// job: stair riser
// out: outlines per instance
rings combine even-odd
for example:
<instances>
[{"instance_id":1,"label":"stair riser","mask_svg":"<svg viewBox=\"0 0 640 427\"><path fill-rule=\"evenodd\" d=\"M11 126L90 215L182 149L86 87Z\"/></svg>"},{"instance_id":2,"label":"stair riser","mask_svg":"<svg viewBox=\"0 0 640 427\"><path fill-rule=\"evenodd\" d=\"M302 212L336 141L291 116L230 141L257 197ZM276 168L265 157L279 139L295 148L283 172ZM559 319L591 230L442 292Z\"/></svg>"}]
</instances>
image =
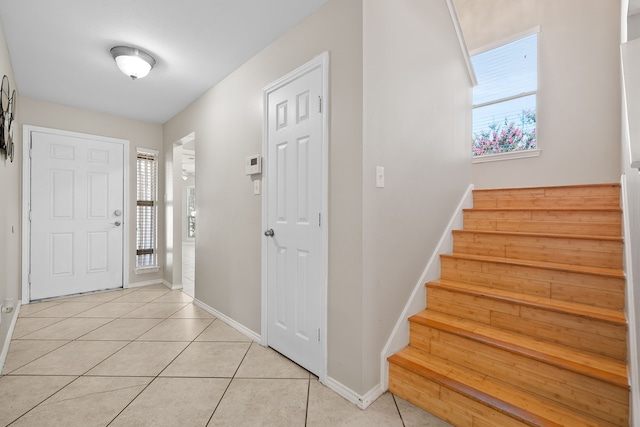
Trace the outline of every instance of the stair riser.
<instances>
[{"instance_id":1,"label":"stair riser","mask_svg":"<svg viewBox=\"0 0 640 427\"><path fill-rule=\"evenodd\" d=\"M454 252L462 254L483 255L525 260L529 260L618 269L622 268L622 243L615 241L555 237L510 235L477 233L457 230L454 234Z\"/></svg>"},{"instance_id":2,"label":"stair riser","mask_svg":"<svg viewBox=\"0 0 640 427\"><path fill-rule=\"evenodd\" d=\"M526 294L555 299L599 306L605 308L620 309L624 308L624 279L620 278L544 269L486 261L464 260L448 257L441 257L441 279L469 283L494 288L521 292Z\"/></svg>"},{"instance_id":3,"label":"stair riser","mask_svg":"<svg viewBox=\"0 0 640 427\"><path fill-rule=\"evenodd\" d=\"M490 346L480 342L424 325L411 323L411 345L449 361L463 366L526 390L535 390L536 394L560 403L586 414L605 419L613 423L622 425L628 412L628 393L626 389L553 366L515 353Z\"/></svg>"},{"instance_id":4,"label":"stair riser","mask_svg":"<svg viewBox=\"0 0 640 427\"><path fill-rule=\"evenodd\" d=\"M547 310L542 308L526 306L511 302L507 302L490 298L428 287L427 292L427 305L428 309L445 313L541 339L622 360L626 359L626 326L584 317L578 315Z\"/></svg>"},{"instance_id":5,"label":"stair riser","mask_svg":"<svg viewBox=\"0 0 640 427\"><path fill-rule=\"evenodd\" d=\"M460 394L426 378L414 374L403 368L391 363L389 373L389 391L394 394L435 415L457 426L492 427L498 426L511 427L524 427L526 424L482 404L464 395Z\"/></svg>"},{"instance_id":6,"label":"stair riser","mask_svg":"<svg viewBox=\"0 0 640 427\"><path fill-rule=\"evenodd\" d=\"M621 216L620 212L594 211L585 212L559 211L484 211L466 210L464 214L464 228L468 230L475 230L564 234L607 236L621 236Z\"/></svg>"},{"instance_id":7,"label":"stair riser","mask_svg":"<svg viewBox=\"0 0 640 427\"><path fill-rule=\"evenodd\" d=\"M584 207L588 209L611 208L620 208L620 186L586 186L579 188L564 188L560 187L552 188L516 189L480 191L474 191L474 208L545 208L552 209Z\"/></svg>"}]
</instances>

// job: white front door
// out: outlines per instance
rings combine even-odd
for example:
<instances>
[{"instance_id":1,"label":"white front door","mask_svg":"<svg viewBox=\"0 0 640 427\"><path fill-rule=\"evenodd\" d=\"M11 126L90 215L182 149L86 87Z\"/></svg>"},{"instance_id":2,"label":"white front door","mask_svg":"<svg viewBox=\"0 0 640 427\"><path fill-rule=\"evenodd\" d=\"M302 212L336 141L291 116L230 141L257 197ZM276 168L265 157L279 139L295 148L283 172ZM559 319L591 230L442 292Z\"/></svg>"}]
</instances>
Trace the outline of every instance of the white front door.
<instances>
[{"instance_id":1,"label":"white front door","mask_svg":"<svg viewBox=\"0 0 640 427\"><path fill-rule=\"evenodd\" d=\"M62 134L32 131L31 136L31 180L30 279L30 301L106 289L123 287L124 183L124 146L121 144Z\"/></svg>"},{"instance_id":2,"label":"white front door","mask_svg":"<svg viewBox=\"0 0 640 427\"><path fill-rule=\"evenodd\" d=\"M321 372L323 359L321 342L322 338L325 283L322 212L323 208L323 152L324 148L322 99L324 86L323 63L313 67L309 67L281 80L272 90L266 89L267 138L265 158L266 237L267 329L268 345L317 375Z\"/></svg>"}]
</instances>

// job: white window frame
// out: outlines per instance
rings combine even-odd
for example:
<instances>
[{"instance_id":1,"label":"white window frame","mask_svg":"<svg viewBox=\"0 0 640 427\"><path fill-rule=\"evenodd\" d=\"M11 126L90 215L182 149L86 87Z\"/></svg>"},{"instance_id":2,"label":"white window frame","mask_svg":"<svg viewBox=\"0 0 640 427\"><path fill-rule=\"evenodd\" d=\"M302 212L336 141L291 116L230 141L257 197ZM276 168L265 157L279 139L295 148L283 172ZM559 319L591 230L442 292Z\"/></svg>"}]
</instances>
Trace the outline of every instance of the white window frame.
<instances>
[{"instance_id":1,"label":"white window frame","mask_svg":"<svg viewBox=\"0 0 640 427\"><path fill-rule=\"evenodd\" d=\"M536 149L514 151L501 153L489 154L478 156L471 156L472 160L472 164L501 161L519 159L525 158L538 157L541 153L539 142L536 137ZM477 55L502 46L519 40L541 32L541 26L536 26L529 29L499 40L469 52L470 57ZM506 101L536 94L536 116L538 112L537 102L538 98L537 95L538 91L536 87L536 91L527 92L509 97L495 100L472 106L473 109Z\"/></svg>"},{"instance_id":2,"label":"white window frame","mask_svg":"<svg viewBox=\"0 0 640 427\"><path fill-rule=\"evenodd\" d=\"M156 272L160 270L158 248L158 206L159 202L158 197L159 173L159 168L160 162L158 150L138 147L136 149L136 241L135 272L136 274ZM156 193L154 196L154 206L155 226L153 230L154 236L153 240L154 242L153 252L154 256L154 264L150 265L144 265L140 266L138 263L138 228L137 230L138 216L137 212L138 204L138 197L137 193L138 179L138 156L142 154L150 155L154 157L156 164L155 185Z\"/></svg>"}]
</instances>

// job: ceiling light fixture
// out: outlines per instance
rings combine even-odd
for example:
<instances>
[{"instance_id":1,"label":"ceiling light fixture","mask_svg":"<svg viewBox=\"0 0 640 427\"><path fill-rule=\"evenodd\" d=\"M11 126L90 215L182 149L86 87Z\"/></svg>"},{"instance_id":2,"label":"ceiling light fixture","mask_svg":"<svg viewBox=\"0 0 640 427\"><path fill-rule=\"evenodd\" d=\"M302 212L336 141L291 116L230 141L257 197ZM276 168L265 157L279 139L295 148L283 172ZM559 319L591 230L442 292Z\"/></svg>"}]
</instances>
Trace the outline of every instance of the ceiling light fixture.
<instances>
[{"instance_id":1,"label":"ceiling light fixture","mask_svg":"<svg viewBox=\"0 0 640 427\"><path fill-rule=\"evenodd\" d=\"M132 78L133 80L144 77L149 73L156 63L155 59L147 53L139 49L125 46L116 46L111 49L111 53L119 68L124 74Z\"/></svg>"}]
</instances>

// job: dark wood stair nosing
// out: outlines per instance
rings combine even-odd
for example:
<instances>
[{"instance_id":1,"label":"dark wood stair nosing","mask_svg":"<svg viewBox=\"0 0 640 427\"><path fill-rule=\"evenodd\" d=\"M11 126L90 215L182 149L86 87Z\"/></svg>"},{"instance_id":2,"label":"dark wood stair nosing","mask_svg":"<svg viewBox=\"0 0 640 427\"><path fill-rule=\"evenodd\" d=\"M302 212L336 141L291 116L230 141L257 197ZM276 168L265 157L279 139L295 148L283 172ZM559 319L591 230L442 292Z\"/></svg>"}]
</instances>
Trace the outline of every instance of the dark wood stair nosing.
<instances>
[{"instance_id":1,"label":"dark wood stair nosing","mask_svg":"<svg viewBox=\"0 0 640 427\"><path fill-rule=\"evenodd\" d=\"M516 212L520 211L543 212L574 212L578 213L585 212L609 212L622 213L622 209L609 207L605 208L583 208L579 207L573 208L554 207L552 208L532 206L533 207L499 207L463 208L463 212L490 212L494 211L503 212ZM590 222L589 220L584 222ZM600 221L594 221L598 223Z\"/></svg>"},{"instance_id":2,"label":"dark wood stair nosing","mask_svg":"<svg viewBox=\"0 0 640 427\"><path fill-rule=\"evenodd\" d=\"M540 190L542 189L547 190L551 190L569 188L587 188L591 187L600 188L608 187L621 189L621 183L596 183L594 184L583 184L569 185L547 186L523 187L496 188L492 189L474 189L473 192L490 192L513 191L521 191Z\"/></svg>"},{"instance_id":3,"label":"dark wood stair nosing","mask_svg":"<svg viewBox=\"0 0 640 427\"><path fill-rule=\"evenodd\" d=\"M472 285L477 287L481 287L487 290L486 292L477 291L455 287L455 285L450 285L445 279L444 283L441 278L424 284L428 288L438 288L468 295L481 297L503 302L541 309L558 313L568 314L574 316L588 319L592 319L619 326L628 326L624 314L621 310L617 310L598 307L599 310L607 310L617 314L622 314L621 318L614 316L606 316L599 313L588 313L589 305L577 303L568 302L561 300L554 300L549 298L550 302L568 303L585 307L585 311L581 312L575 309L556 307L538 302L499 295L490 292L491 290L500 291L503 290L479 285ZM522 294L523 298L527 294ZM455 283L453 281L448 282Z\"/></svg>"},{"instance_id":4,"label":"dark wood stair nosing","mask_svg":"<svg viewBox=\"0 0 640 427\"><path fill-rule=\"evenodd\" d=\"M395 354L387 358L388 362L410 371L420 376L436 382L438 384L477 402L487 406L501 413L533 427L540 426L552 426L563 427L554 422L531 412L500 399L468 385L447 377L437 372L408 360L397 354Z\"/></svg>"},{"instance_id":5,"label":"dark wood stair nosing","mask_svg":"<svg viewBox=\"0 0 640 427\"><path fill-rule=\"evenodd\" d=\"M629 390L628 379L612 373L547 354L533 349L485 335L463 329L431 319L426 319L420 316L414 315L409 318L409 321L425 326L437 329L496 348L511 352L537 361L605 382L609 384Z\"/></svg>"}]
</instances>

